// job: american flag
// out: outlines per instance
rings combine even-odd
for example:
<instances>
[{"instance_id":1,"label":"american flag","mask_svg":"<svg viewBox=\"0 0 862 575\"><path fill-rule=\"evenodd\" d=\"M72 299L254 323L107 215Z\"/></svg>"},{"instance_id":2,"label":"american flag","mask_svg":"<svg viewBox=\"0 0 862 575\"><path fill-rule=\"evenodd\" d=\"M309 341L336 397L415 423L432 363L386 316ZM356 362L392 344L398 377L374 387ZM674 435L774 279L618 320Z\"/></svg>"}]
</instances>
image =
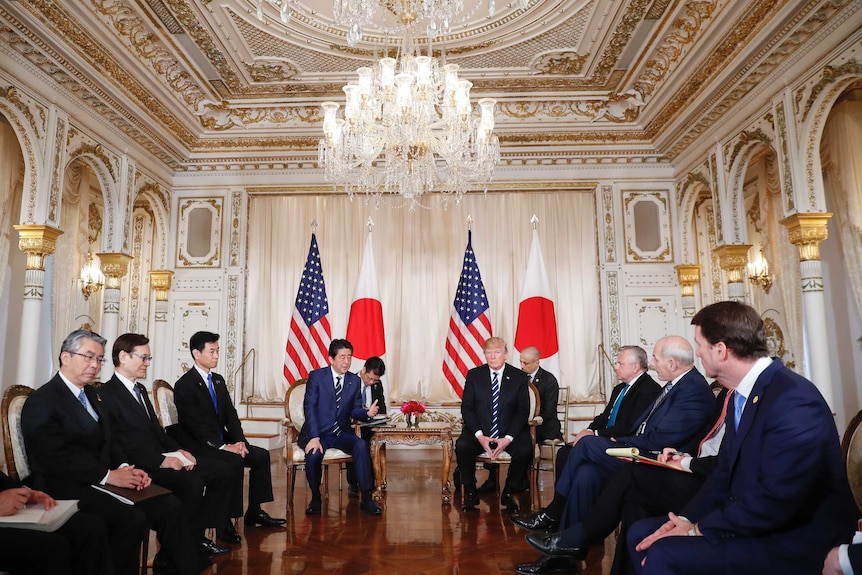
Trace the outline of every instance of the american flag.
<instances>
[{"instance_id":1,"label":"american flag","mask_svg":"<svg viewBox=\"0 0 862 575\"><path fill-rule=\"evenodd\" d=\"M306 378L311 370L327 365L328 348L331 341L331 329L328 318L329 309L316 235L312 233L310 247L298 290L290 325L290 332L287 339L284 369L284 376L291 386L297 379Z\"/></svg>"},{"instance_id":2,"label":"american flag","mask_svg":"<svg viewBox=\"0 0 862 575\"><path fill-rule=\"evenodd\" d=\"M468 240L460 278L453 305L445 347L444 359L442 367L444 375L459 396L462 397L464 384L468 370L484 363L482 347L485 340L491 336L491 324L487 314L489 306L486 294L472 247L472 233L468 231Z\"/></svg>"}]
</instances>

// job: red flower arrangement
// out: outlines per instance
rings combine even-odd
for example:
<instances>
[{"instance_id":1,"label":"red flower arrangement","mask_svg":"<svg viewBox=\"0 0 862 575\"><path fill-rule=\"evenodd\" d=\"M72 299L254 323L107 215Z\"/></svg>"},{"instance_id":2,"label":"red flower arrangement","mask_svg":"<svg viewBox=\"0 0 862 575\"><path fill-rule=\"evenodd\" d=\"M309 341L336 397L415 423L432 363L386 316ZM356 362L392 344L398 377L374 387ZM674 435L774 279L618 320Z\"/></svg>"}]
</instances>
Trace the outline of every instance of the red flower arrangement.
<instances>
[{"instance_id":1,"label":"red flower arrangement","mask_svg":"<svg viewBox=\"0 0 862 575\"><path fill-rule=\"evenodd\" d=\"M403 403L400 409L401 412L405 414L420 414L426 411L425 405L422 403L414 400L410 400Z\"/></svg>"}]
</instances>

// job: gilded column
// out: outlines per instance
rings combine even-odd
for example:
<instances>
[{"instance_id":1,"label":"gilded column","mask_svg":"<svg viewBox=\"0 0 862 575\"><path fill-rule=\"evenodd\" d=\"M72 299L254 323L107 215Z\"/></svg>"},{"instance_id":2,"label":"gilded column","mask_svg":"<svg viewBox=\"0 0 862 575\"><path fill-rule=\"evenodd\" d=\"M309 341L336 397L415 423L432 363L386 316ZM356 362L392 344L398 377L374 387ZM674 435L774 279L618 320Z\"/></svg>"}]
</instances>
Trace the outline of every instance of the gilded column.
<instances>
[{"instance_id":1,"label":"gilded column","mask_svg":"<svg viewBox=\"0 0 862 575\"><path fill-rule=\"evenodd\" d=\"M105 276L105 284L103 298L103 313L101 323L101 336L107 340L106 347L106 356L110 358L112 346L118 335L121 279L126 275L132 256L120 253L98 253L101 263L101 269ZM113 373L113 364L107 360L101 371L101 381L107 381Z\"/></svg>"},{"instance_id":2,"label":"gilded column","mask_svg":"<svg viewBox=\"0 0 862 575\"><path fill-rule=\"evenodd\" d=\"M166 270L149 271L151 288L155 291L154 320L154 330L150 337L152 353L156 358L152 367L154 371L149 374L151 379L162 378L171 381L171 377L170 344L167 326L169 307L169 293L172 283L173 272Z\"/></svg>"},{"instance_id":3,"label":"gilded column","mask_svg":"<svg viewBox=\"0 0 862 575\"><path fill-rule=\"evenodd\" d=\"M803 316L803 331L805 356L804 367L806 376L814 382L829 405L833 408L832 378L827 337L826 310L825 298L819 247L828 236L827 223L832 213L798 213L780 221L787 228L789 240L799 249Z\"/></svg>"},{"instance_id":4,"label":"gilded column","mask_svg":"<svg viewBox=\"0 0 862 575\"><path fill-rule=\"evenodd\" d=\"M675 266L678 276L678 281L681 287L682 303L684 317L688 318L693 317L696 312L697 304L695 296L695 286L700 282L700 272L701 266L698 264L682 264Z\"/></svg>"},{"instance_id":5,"label":"gilded column","mask_svg":"<svg viewBox=\"0 0 862 575\"><path fill-rule=\"evenodd\" d=\"M727 245L721 246L715 249L715 253L719 258L719 266L726 272L728 293L728 298L733 301L745 303L745 283L744 272L748 263L748 251L752 245L740 244L738 245Z\"/></svg>"},{"instance_id":6,"label":"gilded column","mask_svg":"<svg viewBox=\"0 0 862 575\"><path fill-rule=\"evenodd\" d=\"M39 330L44 295L45 265L46 257L54 253L56 245L56 239L63 234L61 230L44 225L14 225L19 235L19 249L27 254L22 310L21 331L16 383L34 387L42 382L37 381L37 363L41 358L36 356L40 349L39 340Z\"/></svg>"}]
</instances>

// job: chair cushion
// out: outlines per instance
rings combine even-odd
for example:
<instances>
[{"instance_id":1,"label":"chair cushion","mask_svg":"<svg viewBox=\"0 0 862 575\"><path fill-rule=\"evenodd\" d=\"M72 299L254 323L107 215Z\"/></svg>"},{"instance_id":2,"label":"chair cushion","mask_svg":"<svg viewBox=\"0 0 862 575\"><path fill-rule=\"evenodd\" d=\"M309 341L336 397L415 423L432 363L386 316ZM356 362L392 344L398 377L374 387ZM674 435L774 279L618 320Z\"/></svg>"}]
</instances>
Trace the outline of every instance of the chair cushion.
<instances>
[{"instance_id":1,"label":"chair cushion","mask_svg":"<svg viewBox=\"0 0 862 575\"><path fill-rule=\"evenodd\" d=\"M26 453L23 435L20 422L22 409L27 398L26 396L18 396L13 399L9 407L8 418L9 427L12 437L11 436L12 449L15 461L16 470L20 479L24 480L30 475L30 471Z\"/></svg>"},{"instance_id":2,"label":"chair cushion","mask_svg":"<svg viewBox=\"0 0 862 575\"><path fill-rule=\"evenodd\" d=\"M504 451L497 456L496 462L511 462L511 456L508 452ZM491 458L484 452L477 457L478 461L487 462L492 462Z\"/></svg>"},{"instance_id":3,"label":"chair cushion","mask_svg":"<svg viewBox=\"0 0 862 575\"><path fill-rule=\"evenodd\" d=\"M325 463L331 460L350 458L350 454L346 453L339 449L331 448L325 451L323 459ZM305 452L296 445L292 453L292 462L296 464L305 463Z\"/></svg>"}]
</instances>

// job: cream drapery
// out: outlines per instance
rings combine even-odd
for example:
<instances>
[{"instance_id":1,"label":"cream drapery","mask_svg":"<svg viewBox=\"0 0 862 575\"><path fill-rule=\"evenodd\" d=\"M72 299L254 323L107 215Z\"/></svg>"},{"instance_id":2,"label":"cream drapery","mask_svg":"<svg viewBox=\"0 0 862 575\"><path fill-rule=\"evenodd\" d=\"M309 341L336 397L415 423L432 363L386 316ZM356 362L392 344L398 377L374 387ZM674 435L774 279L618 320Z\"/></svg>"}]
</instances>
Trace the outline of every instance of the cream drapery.
<instances>
[{"instance_id":1,"label":"cream drapery","mask_svg":"<svg viewBox=\"0 0 862 575\"><path fill-rule=\"evenodd\" d=\"M20 190L23 180L23 160L17 138L11 126L4 121L0 120L0 231L0 262L8 262L10 246L17 245L17 234L12 227L12 223L17 223L17 211L20 207ZM3 295L8 266L4 264L3 272L0 276L0 299Z\"/></svg>"},{"instance_id":2,"label":"cream drapery","mask_svg":"<svg viewBox=\"0 0 862 575\"><path fill-rule=\"evenodd\" d=\"M246 349L256 348L258 360L256 394L271 400L281 400L287 386L282 374L284 349L299 281L308 250L312 219L318 222L317 234L328 298L333 337L344 337L351 301L361 262L369 216L374 220L373 241L386 332L387 394L390 401L420 399L433 403L459 400L442 373L443 347L467 240L466 217L473 215L473 245L488 297L493 333L509 341L508 363L519 366L517 353L512 350L519 301L532 236L531 218L534 213L539 217L538 228L556 306L560 348L561 385L571 387L573 399L599 395L599 365L597 349L601 336L594 195L583 191L536 192L472 194L444 209L438 196L427 201L429 208L410 213L405 209L383 206L379 209L339 194L251 195L249 201L246 307Z\"/></svg>"},{"instance_id":3,"label":"cream drapery","mask_svg":"<svg viewBox=\"0 0 862 575\"><path fill-rule=\"evenodd\" d=\"M833 203L833 212L839 231L843 248L843 256L848 278L858 309L862 309L862 100L843 100L834 106L827 121L821 144L821 161L824 172L824 186Z\"/></svg>"}]
</instances>

